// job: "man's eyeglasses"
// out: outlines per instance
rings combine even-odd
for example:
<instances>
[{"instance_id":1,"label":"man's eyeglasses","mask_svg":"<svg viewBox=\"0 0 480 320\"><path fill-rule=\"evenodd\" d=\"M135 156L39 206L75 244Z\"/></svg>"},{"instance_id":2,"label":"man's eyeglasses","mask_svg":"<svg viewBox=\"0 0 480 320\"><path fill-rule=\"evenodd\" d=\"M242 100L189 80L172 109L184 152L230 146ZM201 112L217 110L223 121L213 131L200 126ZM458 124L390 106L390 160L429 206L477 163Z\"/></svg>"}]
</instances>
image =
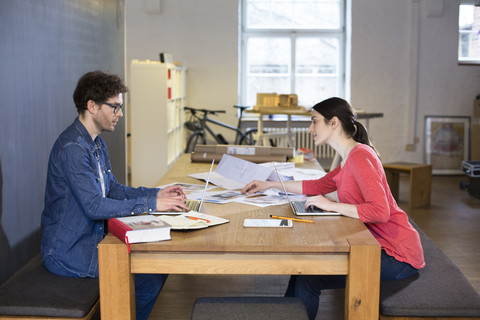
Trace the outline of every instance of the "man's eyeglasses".
<instances>
[{"instance_id":1,"label":"man's eyeglasses","mask_svg":"<svg viewBox=\"0 0 480 320\"><path fill-rule=\"evenodd\" d=\"M104 104L109 106L113 108L113 113L116 114L117 114L118 111L122 109L122 105L120 104L112 104L107 102L103 102L100 104Z\"/></svg>"}]
</instances>

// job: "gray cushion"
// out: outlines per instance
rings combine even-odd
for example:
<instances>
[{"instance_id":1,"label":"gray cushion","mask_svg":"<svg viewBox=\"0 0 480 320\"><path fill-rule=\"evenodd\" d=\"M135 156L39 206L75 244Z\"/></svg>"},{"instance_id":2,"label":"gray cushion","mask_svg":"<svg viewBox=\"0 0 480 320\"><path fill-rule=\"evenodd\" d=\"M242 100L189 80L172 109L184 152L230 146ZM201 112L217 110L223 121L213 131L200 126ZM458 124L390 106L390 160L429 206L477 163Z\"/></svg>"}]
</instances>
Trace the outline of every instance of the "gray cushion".
<instances>
[{"instance_id":1,"label":"gray cushion","mask_svg":"<svg viewBox=\"0 0 480 320\"><path fill-rule=\"evenodd\" d=\"M40 255L38 255L18 271L0 287L0 314L5 315L51 316L54 317L71 317L78 318L83 317L88 313L99 298L99 294L98 279L91 279L69 278L57 276L47 271L42 265Z\"/></svg>"},{"instance_id":2,"label":"gray cushion","mask_svg":"<svg viewBox=\"0 0 480 320\"><path fill-rule=\"evenodd\" d=\"M409 279L392 281L382 281L380 293L380 312L384 315L392 316L447 317L451 316L476 317L480 316L480 295L472 286L457 267L425 234L414 222L410 221L420 234L421 240L423 246L426 266L419 271L418 275Z\"/></svg>"},{"instance_id":3,"label":"gray cushion","mask_svg":"<svg viewBox=\"0 0 480 320\"><path fill-rule=\"evenodd\" d=\"M272 297L204 297L196 300L192 313L191 320L206 320L210 319L215 320L221 319L242 320L290 320L295 319L297 320L308 319L308 315L304 306L300 299L296 298Z\"/></svg>"}]
</instances>

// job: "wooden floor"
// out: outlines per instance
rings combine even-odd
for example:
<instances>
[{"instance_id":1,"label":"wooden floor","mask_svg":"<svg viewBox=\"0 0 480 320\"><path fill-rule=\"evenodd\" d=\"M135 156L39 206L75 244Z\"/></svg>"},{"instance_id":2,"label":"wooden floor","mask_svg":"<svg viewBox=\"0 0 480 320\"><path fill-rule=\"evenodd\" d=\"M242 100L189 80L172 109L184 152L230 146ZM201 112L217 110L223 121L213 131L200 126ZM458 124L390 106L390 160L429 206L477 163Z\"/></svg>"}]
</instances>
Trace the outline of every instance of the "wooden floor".
<instances>
[{"instance_id":1,"label":"wooden floor","mask_svg":"<svg viewBox=\"0 0 480 320\"><path fill-rule=\"evenodd\" d=\"M401 179L399 204L430 238L453 260L476 289L480 293L480 199L474 197L459 187L460 183L468 180L466 176L434 176L433 181L431 206L423 208L408 210L408 182L406 176ZM160 295L149 319L153 320L190 319L191 311L196 297L211 296L283 296L288 280L288 276L232 276L218 275L214 276L188 275L171 275L167 281ZM342 319L342 305L341 296L334 292L322 294L320 309L322 314L316 318L327 320L335 320Z\"/></svg>"}]
</instances>

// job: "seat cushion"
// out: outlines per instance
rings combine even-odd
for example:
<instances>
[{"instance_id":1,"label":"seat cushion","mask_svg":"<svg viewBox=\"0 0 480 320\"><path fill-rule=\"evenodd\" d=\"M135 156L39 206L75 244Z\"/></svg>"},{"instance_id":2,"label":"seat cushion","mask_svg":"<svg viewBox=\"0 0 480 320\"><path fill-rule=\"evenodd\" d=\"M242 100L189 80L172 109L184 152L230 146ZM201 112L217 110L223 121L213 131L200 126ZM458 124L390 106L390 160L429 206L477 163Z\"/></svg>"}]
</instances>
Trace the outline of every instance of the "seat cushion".
<instances>
[{"instance_id":1,"label":"seat cushion","mask_svg":"<svg viewBox=\"0 0 480 320\"><path fill-rule=\"evenodd\" d=\"M204 297L196 300L192 313L192 320L222 319L241 320L250 320L254 319L271 320L287 320L296 319L296 320L309 319L305 307L299 298L270 297Z\"/></svg>"},{"instance_id":2,"label":"seat cushion","mask_svg":"<svg viewBox=\"0 0 480 320\"><path fill-rule=\"evenodd\" d=\"M90 279L70 278L62 277L52 274L43 267L40 256L38 255L18 271L0 287L0 314L5 315L51 316L54 317L74 317L79 318L83 317L88 313L99 298L99 292L98 279Z\"/></svg>"},{"instance_id":3,"label":"seat cushion","mask_svg":"<svg viewBox=\"0 0 480 320\"><path fill-rule=\"evenodd\" d=\"M480 295L468 281L458 268L413 221L410 221L419 233L423 247L426 265L417 275L409 279L381 282L380 299L380 312L384 315L392 316L445 317L453 316L458 317L480 317Z\"/></svg>"}]
</instances>

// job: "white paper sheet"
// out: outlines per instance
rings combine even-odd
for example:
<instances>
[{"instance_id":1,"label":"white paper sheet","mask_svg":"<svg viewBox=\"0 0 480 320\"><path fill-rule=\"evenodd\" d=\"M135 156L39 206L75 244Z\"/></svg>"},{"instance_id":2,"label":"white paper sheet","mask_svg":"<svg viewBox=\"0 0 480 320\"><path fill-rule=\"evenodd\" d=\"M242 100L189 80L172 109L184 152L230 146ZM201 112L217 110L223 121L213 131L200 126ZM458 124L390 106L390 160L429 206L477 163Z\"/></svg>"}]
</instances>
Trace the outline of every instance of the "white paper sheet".
<instances>
[{"instance_id":1,"label":"white paper sheet","mask_svg":"<svg viewBox=\"0 0 480 320\"><path fill-rule=\"evenodd\" d=\"M263 166L238 158L224 154L220 162L215 170L210 177L210 182L220 187L230 190L242 189L246 184L254 180L266 181L272 172L274 168L266 168ZM191 174L189 176L197 179L206 180L208 173Z\"/></svg>"}]
</instances>

